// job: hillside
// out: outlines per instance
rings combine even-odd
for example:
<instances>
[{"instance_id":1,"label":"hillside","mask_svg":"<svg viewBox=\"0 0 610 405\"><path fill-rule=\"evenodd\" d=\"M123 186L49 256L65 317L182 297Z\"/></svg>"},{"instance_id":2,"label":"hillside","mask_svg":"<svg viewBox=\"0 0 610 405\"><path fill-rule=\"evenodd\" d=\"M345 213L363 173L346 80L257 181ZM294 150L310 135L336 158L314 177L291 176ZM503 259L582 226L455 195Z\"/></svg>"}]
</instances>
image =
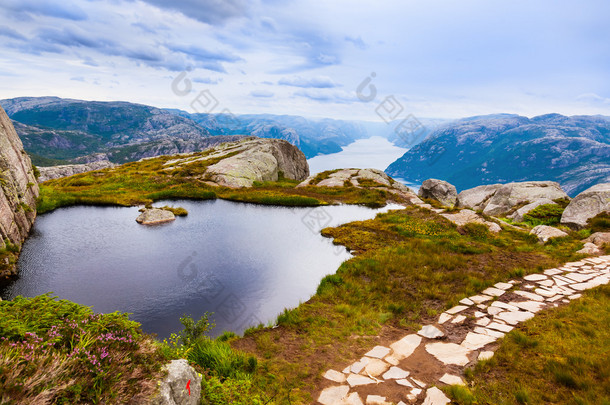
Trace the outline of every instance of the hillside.
<instances>
[{"instance_id":1,"label":"hillside","mask_svg":"<svg viewBox=\"0 0 610 405\"><path fill-rule=\"evenodd\" d=\"M514 115L502 114L467 118L440 127L425 141L413 148L385 170L389 175L403 178L409 181L420 182L428 178L436 178L448 181L461 190L485 184L532 180L553 180L559 182L567 193L573 196L593 185L610 179L610 118L601 116L578 116L568 117L557 114L551 114L530 118Z\"/></svg>"}]
</instances>

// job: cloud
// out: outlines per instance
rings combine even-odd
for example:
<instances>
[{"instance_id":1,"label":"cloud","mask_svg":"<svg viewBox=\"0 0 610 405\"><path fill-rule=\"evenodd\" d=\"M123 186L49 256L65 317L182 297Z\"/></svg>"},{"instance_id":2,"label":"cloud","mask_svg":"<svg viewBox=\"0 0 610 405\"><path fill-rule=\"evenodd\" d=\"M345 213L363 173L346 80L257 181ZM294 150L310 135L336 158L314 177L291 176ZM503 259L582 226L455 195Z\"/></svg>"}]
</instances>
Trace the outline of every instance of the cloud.
<instances>
[{"instance_id":1,"label":"cloud","mask_svg":"<svg viewBox=\"0 0 610 405\"><path fill-rule=\"evenodd\" d=\"M577 100L582 101L594 103L610 104L610 98L606 98L599 95L595 93L586 93L580 95L576 97Z\"/></svg>"},{"instance_id":2,"label":"cloud","mask_svg":"<svg viewBox=\"0 0 610 405\"><path fill-rule=\"evenodd\" d=\"M78 77L73 77L69 79L72 81L86 82L85 78L82 76L76 76Z\"/></svg>"},{"instance_id":3,"label":"cloud","mask_svg":"<svg viewBox=\"0 0 610 405\"><path fill-rule=\"evenodd\" d=\"M6 10L8 14L12 15L18 19L30 19L32 15L39 16L46 16L76 21L82 21L88 18L87 14L79 7L71 1L65 0L60 1L46 0L42 1L32 0L4 0L0 5L0 9Z\"/></svg>"},{"instance_id":4,"label":"cloud","mask_svg":"<svg viewBox=\"0 0 610 405\"><path fill-rule=\"evenodd\" d=\"M241 58L228 52L210 51L201 47L190 45L188 46L172 44L166 44L166 47L171 51L184 54L189 56L194 60L198 62L197 66L210 70L222 73L227 73L221 62L234 62L241 61Z\"/></svg>"},{"instance_id":5,"label":"cloud","mask_svg":"<svg viewBox=\"0 0 610 405\"><path fill-rule=\"evenodd\" d=\"M6 26L0 26L0 36L8 37L8 38L20 40L27 40L27 38L16 31Z\"/></svg>"},{"instance_id":6,"label":"cloud","mask_svg":"<svg viewBox=\"0 0 610 405\"><path fill-rule=\"evenodd\" d=\"M353 38L355 37L346 36L345 39L348 42L352 43L355 47L359 49L364 50L368 48L368 45L364 42L360 36Z\"/></svg>"},{"instance_id":7,"label":"cloud","mask_svg":"<svg viewBox=\"0 0 610 405\"><path fill-rule=\"evenodd\" d=\"M344 91L340 91L330 92L317 89L300 90L295 92L293 96L305 98L318 102L327 103L348 104L360 101L355 97L355 95Z\"/></svg>"},{"instance_id":8,"label":"cloud","mask_svg":"<svg viewBox=\"0 0 610 405\"><path fill-rule=\"evenodd\" d=\"M179 12L188 17L212 25L220 25L230 19L245 16L248 8L248 0L174 0L170 1L164 0L142 0L145 2L160 8Z\"/></svg>"},{"instance_id":9,"label":"cloud","mask_svg":"<svg viewBox=\"0 0 610 405\"><path fill-rule=\"evenodd\" d=\"M341 86L336 83L329 77L325 76L318 76L311 78L305 78L297 76L290 78L283 78L278 81L279 86L280 85L297 87L306 88L332 88Z\"/></svg>"},{"instance_id":10,"label":"cloud","mask_svg":"<svg viewBox=\"0 0 610 405\"><path fill-rule=\"evenodd\" d=\"M193 82L197 83L206 84L217 84L221 82L221 79L212 79L208 77L202 78L198 78L193 78Z\"/></svg>"},{"instance_id":11,"label":"cloud","mask_svg":"<svg viewBox=\"0 0 610 405\"><path fill-rule=\"evenodd\" d=\"M269 98L274 97L275 94L272 92L265 90L254 90L250 92L250 96L258 98Z\"/></svg>"}]
</instances>

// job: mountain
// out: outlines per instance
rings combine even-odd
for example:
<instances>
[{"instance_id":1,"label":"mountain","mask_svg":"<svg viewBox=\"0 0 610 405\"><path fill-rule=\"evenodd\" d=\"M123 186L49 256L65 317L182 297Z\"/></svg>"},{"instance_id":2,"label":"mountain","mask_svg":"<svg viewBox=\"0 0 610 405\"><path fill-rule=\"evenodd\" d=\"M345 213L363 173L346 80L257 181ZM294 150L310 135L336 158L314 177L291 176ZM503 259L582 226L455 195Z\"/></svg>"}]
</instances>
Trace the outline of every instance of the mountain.
<instances>
[{"instance_id":1,"label":"mountain","mask_svg":"<svg viewBox=\"0 0 610 405\"><path fill-rule=\"evenodd\" d=\"M39 194L39 190L30 159L24 151L22 144L10 120L0 107L0 254L0 278L13 275L15 271L16 256L20 249L23 242L27 236L36 216L36 199Z\"/></svg>"},{"instance_id":2,"label":"mountain","mask_svg":"<svg viewBox=\"0 0 610 405\"><path fill-rule=\"evenodd\" d=\"M371 136L367 128L366 123L328 119L311 119L298 116L261 114L250 114L233 116L228 114L190 114L186 112L177 110L168 110L174 113L191 119L205 128L213 135L230 135L243 134L265 138L274 138L286 140L301 149L307 158L322 154L336 153L342 150L342 146L346 146L358 139L367 138Z\"/></svg>"},{"instance_id":3,"label":"mountain","mask_svg":"<svg viewBox=\"0 0 610 405\"><path fill-rule=\"evenodd\" d=\"M376 125L384 130L386 125L325 119L309 119L298 116L268 115L190 114L184 111L172 109L161 109L149 106L124 102L105 102L64 99L53 97L22 97L0 101L13 123L34 163L42 166L72 163L83 163L104 159L120 163L162 154L191 153L224 142L236 140L243 136L284 139L301 149L308 158L321 154L340 152L342 147L362 138L371 137L370 130Z\"/></svg>"},{"instance_id":4,"label":"mountain","mask_svg":"<svg viewBox=\"0 0 610 405\"><path fill-rule=\"evenodd\" d=\"M553 180L559 182L569 195L575 195L593 185L610 180L610 117L598 116L575 116L569 117L558 114L549 114L531 118L507 114L466 118L443 125L433 132L428 139L411 149L386 169L387 174L414 182L420 182L430 177L445 180L455 185L459 191L483 184L533 180Z\"/></svg>"}]
</instances>

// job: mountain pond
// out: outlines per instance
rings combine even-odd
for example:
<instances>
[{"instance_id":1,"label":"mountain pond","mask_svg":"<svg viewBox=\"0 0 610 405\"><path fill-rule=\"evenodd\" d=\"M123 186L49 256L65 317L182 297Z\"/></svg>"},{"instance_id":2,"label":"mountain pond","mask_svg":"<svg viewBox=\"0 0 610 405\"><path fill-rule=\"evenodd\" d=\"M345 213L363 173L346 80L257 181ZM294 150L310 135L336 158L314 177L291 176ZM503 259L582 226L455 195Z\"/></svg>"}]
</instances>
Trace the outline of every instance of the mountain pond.
<instances>
[{"instance_id":1,"label":"mountain pond","mask_svg":"<svg viewBox=\"0 0 610 405\"><path fill-rule=\"evenodd\" d=\"M50 292L59 297L92 307L94 311L104 313L119 311L133 314L130 318L141 323L144 331L166 337L182 329L179 318L186 314L198 319L206 312L213 312L212 320L217 324L211 335L217 335L226 330L241 333L249 327L272 322L286 308L292 308L311 298L324 275L335 273L341 263L351 257L346 249L321 236L320 231L324 227L373 218L378 213L402 207L394 205L375 210L360 206L347 205L306 208L267 206L218 200L158 202L156 206L170 205L184 207L189 211L188 217L178 217L174 222L153 226L143 226L136 223L138 207L101 207L79 206L60 209L38 217L29 238L25 243L18 264L19 278L2 289L0 296L4 299L11 299L18 295L30 297Z\"/></svg>"}]
</instances>

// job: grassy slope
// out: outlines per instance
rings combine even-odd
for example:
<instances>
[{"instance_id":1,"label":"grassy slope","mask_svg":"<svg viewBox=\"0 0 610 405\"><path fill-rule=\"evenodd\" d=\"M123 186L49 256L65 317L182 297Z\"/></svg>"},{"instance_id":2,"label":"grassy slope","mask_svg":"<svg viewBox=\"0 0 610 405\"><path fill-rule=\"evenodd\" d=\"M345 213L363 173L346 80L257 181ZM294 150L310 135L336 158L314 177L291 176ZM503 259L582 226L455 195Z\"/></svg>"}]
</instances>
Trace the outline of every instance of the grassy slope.
<instances>
[{"instance_id":1,"label":"grassy slope","mask_svg":"<svg viewBox=\"0 0 610 405\"><path fill-rule=\"evenodd\" d=\"M251 382L255 389L248 389L242 400L247 404L251 394L278 404L312 403L312 393L323 383L321 375L327 368L343 366L359 357L373 345L386 343L416 329L422 324L464 297L477 292L496 282L557 265L562 262L577 259L573 252L582 246L576 234L543 246L526 233L516 230L505 230L498 236L490 235L483 227L471 226L461 229L429 211L413 208L380 215L375 219L325 230L324 234L358 252L358 256L342 265L337 273L322 280L316 295L296 309L287 310L277 318L277 328L256 328L247 332L245 337L232 340L232 347L257 355L260 367ZM43 184L39 212L46 212L61 206L76 204L112 204L125 205L149 203L155 200L171 198L220 198L269 204L314 205L339 202L381 205L389 198L385 193L377 190L364 190L348 187L342 190L309 187L296 189L294 181L259 184L248 190L235 190L211 187L193 177L206 167L166 173L159 170L170 157L161 157L123 166L51 181ZM228 388L243 382L229 378L222 383Z\"/></svg>"},{"instance_id":2,"label":"grassy slope","mask_svg":"<svg viewBox=\"0 0 610 405\"><path fill-rule=\"evenodd\" d=\"M358 256L342 265L335 275L325 277L313 298L295 309L286 311L278 317L278 328L249 331L244 338L233 342L234 347L257 354L261 360L258 384L278 403L311 403L313 394L324 382L320 375L329 368L341 369L361 356L375 344L385 344L416 330L444 310L454 305L461 299L497 282L557 265L561 262L578 258L573 253L581 244L572 236L543 247L527 233L508 229L498 236L490 235L483 226L467 226L460 234L455 226L444 219L418 207L379 215L373 220L352 223L336 228L324 230L325 234L359 252Z\"/></svg>"},{"instance_id":3,"label":"grassy slope","mask_svg":"<svg viewBox=\"0 0 610 405\"><path fill-rule=\"evenodd\" d=\"M506 336L493 359L478 364L469 379L470 389L450 390L456 402L462 404L590 404L610 405L610 315L610 286L606 285L584 293L582 298L571 303L567 306L543 312Z\"/></svg>"}]
</instances>

